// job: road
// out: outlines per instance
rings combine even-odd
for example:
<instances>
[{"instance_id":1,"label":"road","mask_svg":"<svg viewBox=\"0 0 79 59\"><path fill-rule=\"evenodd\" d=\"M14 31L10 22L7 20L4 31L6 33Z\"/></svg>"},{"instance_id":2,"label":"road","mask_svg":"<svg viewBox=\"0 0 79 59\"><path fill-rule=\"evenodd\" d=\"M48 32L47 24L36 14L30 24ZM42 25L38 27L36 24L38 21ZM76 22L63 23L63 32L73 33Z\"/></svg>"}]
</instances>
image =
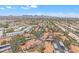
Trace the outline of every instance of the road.
<instances>
[{"instance_id":1,"label":"road","mask_svg":"<svg viewBox=\"0 0 79 59\"><path fill-rule=\"evenodd\" d=\"M64 27L60 25L62 24L57 24L55 25L61 29L61 30L65 32L66 31L70 32L67 34L74 39L77 40L78 44L79 42L79 38L78 33L77 35L74 31L70 31L72 30L67 27Z\"/></svg>"},{"instance_id":2,"label":"road","mask_svg":"<svg viewBox=\"0 0 79 59\"><path fill-rule=\"evenodd\" d=\"M67 53L68 52L66 47L65 47L63 43L62 44L56 39L55 38L53 42L52 40L52 45L54 46L55 50L54 52L57 53Z\"/></svg>"},{"instance_id":3,"label":"road","mask_svg":"<svg viewBox=\"0 0 79 59\"><path fill-rule=\"evenodd\" d=\"M3 52L7 50L11 49L11 48L10 44L5 44L7 45L1 45L0 48L0 52Z\"/></svg>"}]
</instances>

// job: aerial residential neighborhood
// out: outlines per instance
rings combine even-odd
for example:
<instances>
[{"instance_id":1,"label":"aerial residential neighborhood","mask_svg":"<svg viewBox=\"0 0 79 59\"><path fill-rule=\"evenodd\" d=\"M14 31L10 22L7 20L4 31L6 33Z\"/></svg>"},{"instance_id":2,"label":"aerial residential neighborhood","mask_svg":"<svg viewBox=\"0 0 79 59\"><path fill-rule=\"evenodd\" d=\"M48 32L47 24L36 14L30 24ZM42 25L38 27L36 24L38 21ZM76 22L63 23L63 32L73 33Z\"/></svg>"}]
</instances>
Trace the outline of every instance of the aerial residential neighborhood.
<instances>
[{"instance_id":1,"label":"aerial residential neighborhood","mask_svg":"<svg viewBox=\"0 0 79 59\"><path fill-rule=\"evenodd\" d=\"M74 13L78 13L79 9L76 8L77 7L79 8L79 6L74 7L70 6L51 6L53 5L49 6L48 5L46 6L33 6L35 7L20 5L22 6L12 6L8 5L10 6L0 6L0 46L0 53L79 53L79 16L77 15L76 14L71 16L72 15L66 13L70 13L72 10ZM64 14L66 15L60 15L63 13ZM3 9L1 9L1 8L5 8ZM62 13L58 13L61 12L62 12ZM56 15L55 13L56 11ZM7 8L8 7L10 8Z\"/></svg>"},{"instance_id":2,"label":"aerial residential neighborhood","mask_svg":"<svg viewBox=\"0 0 79 59\"><path fill-rule=\"evenodd\" d=\"M2 21L4 21L0 23L1 24L0 27L0 52L3 53L78 53L79 51L79 33L78 29L79 31L78 24L79 26L78 22L79 22L78 20L75 20L75 24L73 19L72 21L71 18L63 18L45 16L43 14L43 18L42 16L31 16L31 18L27 17L27 14L26 16L20 16L21 20L20 18L20 20L18 19L16 21L16 17L17 18L19 18L19 16L12 16L10 17L15 17L12 19L15 19L15 20L8 20L7 21L3 20ZM9 19L10 16L6 16L5 15L3 18L4 20L4 17L7 19L7 18ZM79 18L72 18L75 19L79 19ZM75 25L76 23L77 25L77 26ZM24 18L25 17L25 20ZM38 17L40 18L37 18ZM47 18L44 18L45 17Z\"/></svg>"}]
</instances>

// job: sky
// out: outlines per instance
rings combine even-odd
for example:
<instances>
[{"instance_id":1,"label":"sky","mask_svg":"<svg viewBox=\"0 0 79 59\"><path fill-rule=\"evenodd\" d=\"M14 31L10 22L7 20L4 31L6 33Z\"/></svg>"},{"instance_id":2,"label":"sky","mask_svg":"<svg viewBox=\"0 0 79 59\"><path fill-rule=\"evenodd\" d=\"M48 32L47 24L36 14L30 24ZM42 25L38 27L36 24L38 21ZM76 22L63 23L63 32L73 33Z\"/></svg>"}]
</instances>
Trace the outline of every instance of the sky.
<instances>
[{"instance_id":1,"label":"sky","mask_svg":"<svg viewBox=\"0 0 79 59\"><path fill-rule=\"evenodd\" d=\"M56 16L70 16L68 17L73 16L71 17L75 16L79 16L79 5L0 5L0 15L43 15Z\"/></svg>"}]
</instances>

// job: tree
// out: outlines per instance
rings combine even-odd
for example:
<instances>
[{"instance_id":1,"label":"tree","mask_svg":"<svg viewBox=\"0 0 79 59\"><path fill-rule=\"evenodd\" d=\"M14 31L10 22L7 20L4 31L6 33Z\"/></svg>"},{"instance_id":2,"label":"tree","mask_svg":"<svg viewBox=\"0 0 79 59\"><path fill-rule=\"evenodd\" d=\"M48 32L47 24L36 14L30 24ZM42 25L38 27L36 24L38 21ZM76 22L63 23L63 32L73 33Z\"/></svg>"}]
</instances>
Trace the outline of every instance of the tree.
<instances>
[{"instance_id":1,"label":"tree","mask_svg":"<svg viewBox=\"0 0 79 59\"><path fill-rule=\"evenodd\" d=\"M15 37L13 37L11 41L10 40L11 48L13 53L19 52L23 52L19 45L16 41Z\"/></svg>"},{"instance_id":2,"label":"tree","mask_svg":"<svg viewBox=\"0 0 79 59\"><path fill-rule=\"evenodd\" d=\"M26 41L25 37L20 38L16 39L17 44L18 43L22 43L26 42Z\"/></svg>"},{"instance_id":3,"label":"tree","mask_svg":"<svg viewBox=\"0 0 79 59\"><path fill-rule=\"evenodd\" d=\"M5 31L8 33L13 32L15 30L12 28L10 28Z\"/></svg>"},{"instance_id":4,"label":"tree","mask_svg":"<svg viewBox=\"0 0 79 59\"><path fill-rule=\"evenodd\" d=\"M43 46L42 45L38 45L38 47L37 45L35 49L39 52L43 52Z\"/></svg>"},{"instance_id":5,"label":"tree","mask_svg":"<svg viewBox=\"0 0 79 59\"><path fill-rule=\"evenodd\" d=\"M35 35L38 39L41 35L42 37L42 31L37 31L35 34Z\"/></svg>"},{"instance_id":6,"label":"tree","mask_svg":"<svg viewBox=\"0 0 79 59\"><path fill-rule=\"evenodd\" d=\"M9 24L7 23L3 25L4 28L8 28L9 26Z\"/></svg>"},{"instance_id":7,"label":"tree","mask_svg":"<svg viewBox=\"0 0 79 59\"><path fill-rule=\"evenodd\" d=\"M1 42L1 45L3 45L7 43L5 40Z\"/></svg>"},{"instance_id":8,"label":"tree","mask_svg":"<svg viewBox=\"0 0 79 59\"><path fill-rule=\"evenodd\" d=\"M71 43L71 41L69 40L65 40L64 43L65 46L68 47L69 47L69 46Z\"/></svg>"}]
</instances>

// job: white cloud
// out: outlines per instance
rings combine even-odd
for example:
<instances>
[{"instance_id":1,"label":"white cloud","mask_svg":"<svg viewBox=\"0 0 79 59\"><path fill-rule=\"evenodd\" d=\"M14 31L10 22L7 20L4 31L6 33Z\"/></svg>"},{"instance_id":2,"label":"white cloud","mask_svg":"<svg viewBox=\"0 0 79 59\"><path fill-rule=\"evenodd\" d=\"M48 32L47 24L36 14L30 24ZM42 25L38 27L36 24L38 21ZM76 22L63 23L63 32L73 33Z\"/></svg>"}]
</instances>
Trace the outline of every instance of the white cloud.
<instances>
[{"instance_id":1,"label":"white cloud","mask_svg":"<svg viewBox=\"0 0 79 59\"><path fill-rule=\"evenodd\" d=\"M20 8L25 9L37 8L37 6L35 5L25 5L27 6L23 6Z\"/></svg>"},{"instance_id":2,"label":"white cloud","mask_svg":"<svg viewBox=\"0 0 79 59\"><path fill-rule=\"evenodd\" d=\"M20 7L23 9L30 9L27 7Z\"/></svg>"},{"instance_id":3,"label":"white cloud","mask_svg":"<svg viewBox=\"0 0 79 59\"><path fill-rule=\"evenodd\" d=\"M6 8L11 9L13 7L9 6L6 6Z\"/></svg>"},{"instance_id":4,"label":"white cloud","mask_svg":"<svg viewBox=\"0 0 79 59\"><path fill-rule=\"evenodd\" d=\"M29 7L33 8L37 8L37 5L32 5Z\"/></svg>"},{"instance_id":5,"label":"white cloud","mask_svg":"<svg viewBox=\"0 0 79 59\"><path fill-rule=\"evenodd\" d=\"M4 7L0 7L1 10L6 9Z\"/></svg>"}]
</instances>

